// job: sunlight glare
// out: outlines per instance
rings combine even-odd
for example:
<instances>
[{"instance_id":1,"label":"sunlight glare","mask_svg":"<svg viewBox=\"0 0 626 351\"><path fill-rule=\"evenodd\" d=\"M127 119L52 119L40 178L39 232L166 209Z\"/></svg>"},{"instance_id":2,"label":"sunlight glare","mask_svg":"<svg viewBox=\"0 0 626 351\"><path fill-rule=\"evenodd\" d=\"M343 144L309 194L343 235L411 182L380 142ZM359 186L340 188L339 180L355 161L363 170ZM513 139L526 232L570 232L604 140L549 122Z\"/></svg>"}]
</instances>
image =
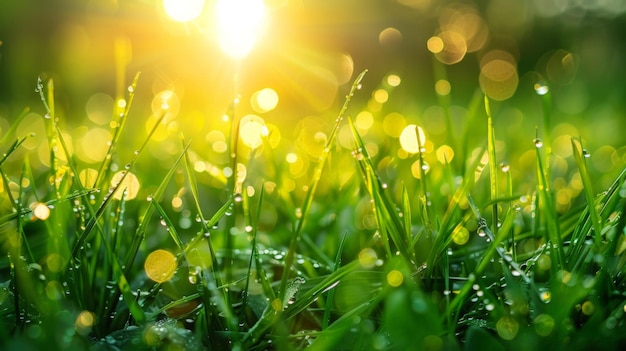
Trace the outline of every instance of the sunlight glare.
<instances>
[{"instance_id":1,"label":"sunlight glare","mask_svg":"<svg viewBox=\"0 0 626 351\"><path fill-rule=\"evenodd\" d=\"M263 24L265 17L265 6L263 0L218 0L217 5L217 18L220 46L226 54L236 59L240 59L249 54L252 49Z\"/></svg>"},{"instance_id":2,"label":"sunlight glare","mask_svg":"<svg viewBox=\"0 0 626 351\"><path fill-rule=\"evenodd\" d=\"M408 124L403 130L399 138L402 149L410 153L419 153L420 149L424 147L426 141L426 137L424 132L422 128L413 124ZM417 136L419 132L419 141Z\"/></svg>"},{"instance_id":3,"label":"sunlight glare","mask_svg":"<svg viewBox=\"0 0 626 351\"><path fill-rule=\"evenodd\" d=\"M144 263L144 269L148 278L158 283L165 283L173 277L177 267L176 257L167 250L159 249L150 253L147 257Z\"/></svg>"},{"instance_id":4,"label":"sunlight glare","mask_svg":"<svg viewBox=\"0 0 626 351\"><path fill-rule=\"evenodd\" d=\"M169 17L174 20L180 22L187 22L193 20L199 16L203 9L205 1L203 0L163 0L163 4L164 10Z\"/></svg>"},{"instance_id":5,"label":"sunlight glare","mask_svg":"<svg viewBox=\"0 0 626 351\"><path fill-rule=\"evenodd\" d=\"M253 115L246 115L241 119L239 132L242 143L252 149L255 149L262 145L263 141L263 138L267 136L268 134L267 128L263 119L257 116Z\"/></svg>"}]
</instances>

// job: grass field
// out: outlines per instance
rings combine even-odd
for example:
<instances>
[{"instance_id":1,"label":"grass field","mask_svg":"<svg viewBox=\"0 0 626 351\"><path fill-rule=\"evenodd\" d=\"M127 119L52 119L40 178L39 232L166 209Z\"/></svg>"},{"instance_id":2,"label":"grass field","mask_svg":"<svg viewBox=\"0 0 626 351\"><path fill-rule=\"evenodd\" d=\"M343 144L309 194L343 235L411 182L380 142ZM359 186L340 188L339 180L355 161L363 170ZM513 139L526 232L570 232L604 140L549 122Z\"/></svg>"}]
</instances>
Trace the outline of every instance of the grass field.
<instances>
[{"instance_id":1,"label":"grass field","mask_svg":"<svg viewBox=\"0 0 626 351\"><path fill-rule=\"evenodd\" d=\"M303 110L330 98L331 104L293 122L274 110L283 103L275 89L229 93L221 114L201 123L202 113L186 109L176 90L151 91L138 72L127 86L125 69L116 73L116 91L72 103L86 106L88 119L77 122L69 117L67 102L58 103L67 89L53 77L32 75L38 106L10 106L19 112L2 120L0 182L0 348L8 350L44 349L145 350L295 350L433 350L626 349L626 254L626 149L623 138L595 134L593 124L612 125L601 121L579 122L601 104L579 109L574 98L564 107L564 97L585 85L572 66L584 67L579 55L556 49L542 59L545 72L522 72L501 49L485 61L475 76L455 78L455 34L443 30L421 42L429 56L432 104L415 114L407 84L421 78L378 67L353 73L326 98L324 82L314 81L309 95L292 95L296 109L301 98ZM117 67L125 67L125 43L115 45ZM232 82L212 89L232 92ZM457 83L466 95L453 97ZM605 118L619 120L619 106L612 110L615 114Z\"/></svg>"}]
</instances>

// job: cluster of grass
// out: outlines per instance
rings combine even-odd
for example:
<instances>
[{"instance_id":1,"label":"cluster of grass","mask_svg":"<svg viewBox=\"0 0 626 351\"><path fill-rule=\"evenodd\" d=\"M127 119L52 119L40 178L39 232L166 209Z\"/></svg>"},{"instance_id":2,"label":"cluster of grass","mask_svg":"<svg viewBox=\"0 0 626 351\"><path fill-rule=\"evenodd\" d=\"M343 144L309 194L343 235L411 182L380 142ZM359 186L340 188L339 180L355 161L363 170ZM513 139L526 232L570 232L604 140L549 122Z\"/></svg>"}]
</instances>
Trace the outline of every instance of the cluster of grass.
<instances>
[{"instance_id":1,"label":"cluster of grass","mask_svg":"<svg viewBox=\"0 0 626 351\"><path fill-rule=\"evenodd\" d=\"M470 129L455 140L462 162L427 165L422 151L410 157L420 161L419 179L404 177L409 165L396 164L397 177L390 176L369 154L358 129L349 117L350 100L361 86L362 72L352 87L300 197L281 190L283 155L250 156L247 163L262 163L267 171L255 181L231 176L220 194L206 188L192 167L194 144L182 139L179 153L150 195L134 198L130 176L142 178L141 160L150 137L134 146L119 143L131 109L137 78L126 96L127 105L113 116L113 139L97 173L87 177L68 150L55 113L53 83L39 82L38 89L45 107L50 159L49 170L37 175L26 158L20 171L4 167L28 136L16 136L14 128L2 137L3 156L0 160L1 207L0 238L4 254L0 261L0 344L2 349L153 349L176 350L199 349L278 350L301 349L469 349L486 350L552 348L587 349L618 349L626 347L624 259L625 238L626 172L619 174L610 188L598 195L593 193L586 163L586 153L578 140L572 140L573 153L584 188L584 201L563 214L557 213L551 182L549 139L536 139L535 183L529 193L517 193L521 185L513 184L507 166L498 164L496 137L488 100L478 93L469 108L468 125L483 117L488 121L480 153L462 149ZM173 211L168 201L181 185L187 190L180 197L194 222L181 227L179 211ZM356 230L357 204L367 200L373 230ZM353 133L354 149L350 155L336 145L337 132L346 124ZM263 208L274 207L280 223L269 232L263 225ZM231 149L231 170L237 169L237 119L234 115ZM352 168L351 178L339 180L339 169ZM379 155L396 151L381 145ZM124 165L121 173L114 174L114 164ZM420 149L424 143L415 129Z\"/></svg>"}]
</instances>

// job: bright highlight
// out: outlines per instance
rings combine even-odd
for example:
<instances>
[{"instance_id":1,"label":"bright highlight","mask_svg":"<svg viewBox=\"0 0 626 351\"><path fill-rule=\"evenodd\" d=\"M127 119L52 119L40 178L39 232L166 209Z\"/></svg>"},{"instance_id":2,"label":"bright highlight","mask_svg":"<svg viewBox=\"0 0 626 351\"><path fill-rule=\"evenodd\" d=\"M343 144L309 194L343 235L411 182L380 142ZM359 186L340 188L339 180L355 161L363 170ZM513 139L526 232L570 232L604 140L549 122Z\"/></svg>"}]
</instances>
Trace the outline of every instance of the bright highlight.
<instances>
[{"instance_id":1,"label":"bright highlight","mask_svg":"<svg viewBox=\"0 0 626 351\"><path fill-rule=\"evenodd\" d=\"M265 16L265 8L263 0L218 0L217 5L217 18L220 46L226 54L236 59L240 59L248 55L252 49L263 24Z\"/></svg>"},{"instance_id":2,"label":"bright highlight","mask_svg":"<svg viewBox=\"0 0 626 351\"><path fill-rule=\"evenodd\" d=\"M147 276L152 280L158 283L162 283L170 280L173 276L177 266L175 256L167 250L159 249L150 253L146 259L144 265L144 269Z\"/></svg>"},{"instance_id":3,"label":"bright highlight","mask_svg":"<svg viewBox=\"0 0 626 351\"><path fill-rule=\"evenodd\" d=\"M168 16L172 19L176 21L183 22L187 22L193 20L199 16L203 9L205 1L203 0L163 0L163 4L164 10Z\"/></svg>"},{"instance_id":4,"label":"bright highlight","mask_svg":"<svg viewBox=\"0 0 626 351\"><path fill-rule=\"evenodd\" d=\"M414 124L410 124L405 127L400 135L399 139L402 149L410 153L419 153L424 147L426 141L426 137L424 132L422 128L417 126ZM419 134L419 141L418 138L418 132Z\"/></svg>"}]
</instances>

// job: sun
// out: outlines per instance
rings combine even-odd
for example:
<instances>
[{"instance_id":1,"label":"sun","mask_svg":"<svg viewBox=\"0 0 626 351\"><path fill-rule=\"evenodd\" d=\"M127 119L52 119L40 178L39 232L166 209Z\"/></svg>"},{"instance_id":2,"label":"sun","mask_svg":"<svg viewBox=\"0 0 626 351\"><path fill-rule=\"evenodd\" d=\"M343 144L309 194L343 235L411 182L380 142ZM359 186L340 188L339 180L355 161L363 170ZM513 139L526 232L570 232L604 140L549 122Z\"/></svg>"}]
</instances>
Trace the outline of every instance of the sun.
<instances>
[{"instance_id":1,"label":"sun","mask_svg":"<svg viewBox=\"0 0 626 351\"><path fill-rule=\"evenodd\" d=\"M264 25L266 14L266 10L263 0L218 0L216 11L220 46L226 54L236 59L240 59L248 55L252 49Z\"/></svg>"}]
</instances>

